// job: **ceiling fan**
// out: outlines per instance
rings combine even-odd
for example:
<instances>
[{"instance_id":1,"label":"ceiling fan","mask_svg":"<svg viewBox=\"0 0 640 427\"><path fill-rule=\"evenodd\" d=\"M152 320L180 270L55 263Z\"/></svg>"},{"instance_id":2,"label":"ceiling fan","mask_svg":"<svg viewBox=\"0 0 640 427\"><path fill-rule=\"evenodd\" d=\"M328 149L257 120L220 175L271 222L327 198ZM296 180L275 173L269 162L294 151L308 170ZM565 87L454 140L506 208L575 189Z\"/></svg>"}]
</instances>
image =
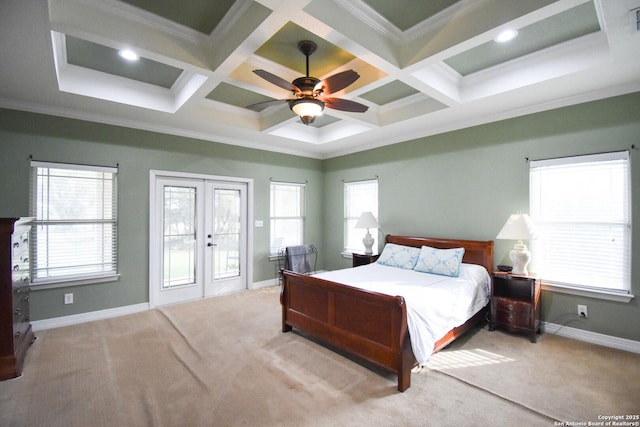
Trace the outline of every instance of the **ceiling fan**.
<instances>
[{"instance_id":1,"label":"ceiling fan","mask_svg":"<svg viewBox=\"0 0 640 427\"><path fill-rule=\"evenodd\" d=\"M291 110L300 117L303 124L308 125L314 121L316 116L320 114L325 107L342 111L364 113L369 107L355 101L325 96L339 91L354 83L360 76L356 71L348 70L335 74L323 80L309 76L309 57L317 48L316 42L308 40L298 42L298 48L306 57L306 76L297 78L291 83L267 71L259 69L252 71L262 78L275 85L292 92L294 98L268 101L250 105L246 108L259 110L272 104L287 102Z\"/></svg>"}]
</instances>

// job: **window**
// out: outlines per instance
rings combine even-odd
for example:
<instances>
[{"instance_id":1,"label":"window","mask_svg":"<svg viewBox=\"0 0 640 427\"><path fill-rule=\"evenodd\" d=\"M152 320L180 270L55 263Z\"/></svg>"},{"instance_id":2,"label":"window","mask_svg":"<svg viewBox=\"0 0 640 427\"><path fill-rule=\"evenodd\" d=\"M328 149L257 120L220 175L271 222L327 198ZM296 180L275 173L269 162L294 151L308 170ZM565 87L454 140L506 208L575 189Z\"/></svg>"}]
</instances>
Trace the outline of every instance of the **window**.
<instances>
[{"instance_id":1,"label":"window","mask_svg":"<svg viewBox=\"0 0 640 427\"><path fill-rule=\"evenodd\" d=\"M353 182L345 182L344 187L344 253L360 252L364 252L364 246L362 240L367 230L361 229L356 229L355 225L362 212L369 211L378 219L378 179ZM377 229L369 229L370 232L375 241L373 248L373 253L378 254L377 244L378 242L377 235Z\"/></svg>"},{"instance_id":2,"label":"window","mask_svg":"<svg viewBox=\"0 0 640 427\"><path fill-rule=\"evenodd\" d=\"M531 217L538 231L538 238L532 241L532 271L538 273L545 283L572 288L579 288L607 293L630 293L630 244L631 232L629 155L627 151L530 162L530 199Z\"/></svg>"},{"instance_id":3,"label":"window","mask_svg":"<svg viewBox=\"0 0 640 427\"><path fill-rule=\"evenodd\" d=\"M305 185L299 183L271 182L270 191L270 234L271 242L270 255L277 255L280 249L289 246L304 245L305 194Z\"/></svg>"},{"instance_id":4,"label":"window","mask_svg":"<svg viewBox=\"0 0 640 427\"><path fill-rule=\"evenodd\" d=\"M117 249L116 168L39 162L32 161L32 200L31 213L35 218L33 232L33 284L76 281L104 281L117 275Z\"/></svg>"}]
</instances>

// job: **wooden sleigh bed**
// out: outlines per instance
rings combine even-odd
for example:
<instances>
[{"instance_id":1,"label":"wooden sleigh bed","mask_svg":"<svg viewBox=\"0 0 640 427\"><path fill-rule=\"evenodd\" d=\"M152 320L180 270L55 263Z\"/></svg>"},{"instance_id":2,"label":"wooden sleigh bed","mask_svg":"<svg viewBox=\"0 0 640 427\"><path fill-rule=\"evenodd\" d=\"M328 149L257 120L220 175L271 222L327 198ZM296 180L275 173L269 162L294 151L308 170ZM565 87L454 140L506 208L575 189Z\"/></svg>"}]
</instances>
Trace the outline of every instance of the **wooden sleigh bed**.
<instances>
[{"instance_id":1,"label":"wooden sleigh bed","mask_svg":"<svg viewBox=\"0 0 640 427\"><path fill-rule=\"evenodd\" d=\"M365 290L311 276L283 270L283 284L280 297L282 308L282 331L287 332L295 328L341 351L354 355L397 375L397 388L401 393L410 387L411 370L417 363L412 350L407 323L407 310L404 298ZM385 243L416 247L428 246L440 249L465 248L463 262L482 265L490 272L493 268L493 242L386 235ZM436 342L433 353L445 347L485 318L486 306L463 324L451 330Z\"/></svg>"}]
</instances>

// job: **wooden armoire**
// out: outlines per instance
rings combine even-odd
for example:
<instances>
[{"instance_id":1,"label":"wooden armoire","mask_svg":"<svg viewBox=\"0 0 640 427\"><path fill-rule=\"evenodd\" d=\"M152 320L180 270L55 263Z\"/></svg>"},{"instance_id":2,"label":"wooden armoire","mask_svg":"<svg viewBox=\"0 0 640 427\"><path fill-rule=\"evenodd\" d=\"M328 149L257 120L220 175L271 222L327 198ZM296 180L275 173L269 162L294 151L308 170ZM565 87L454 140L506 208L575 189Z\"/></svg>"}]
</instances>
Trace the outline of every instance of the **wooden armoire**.
<instances>
[{"instance_id":1,"label":"wooden armoire","mask_svg":"<svg viewBox=\"0 0 640 427\"><path fill-rule=\"evenodd\" d=\"M20 376L22 372L24 360L28 349L35 339L29 319L30 279L30 244L31 218L0 218L0 381Z\"/></svg>"}]
</instances>

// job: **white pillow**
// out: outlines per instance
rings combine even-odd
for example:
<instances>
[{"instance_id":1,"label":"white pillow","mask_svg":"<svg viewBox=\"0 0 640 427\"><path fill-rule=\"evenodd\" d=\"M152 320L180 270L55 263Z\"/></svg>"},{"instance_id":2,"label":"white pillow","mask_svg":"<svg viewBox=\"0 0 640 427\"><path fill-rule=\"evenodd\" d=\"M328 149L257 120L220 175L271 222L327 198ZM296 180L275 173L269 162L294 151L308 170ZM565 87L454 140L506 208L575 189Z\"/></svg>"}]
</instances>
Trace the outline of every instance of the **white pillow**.
<instances>
[{"instance_id":1,"label":"white pillow","mask_svg":"<svg viewBox=\"0 0 640 427\"><path fill-rule=\"evenodd\" d=\"M396 244L389 243L384 246L383 251L377 261L378 264L410 270L414 268L417 260L420 253L420 249L416 247L405 246Z\"/></svg>"},{"instance_id":2,"label":"white pillow","mask_svg":"<svg viewBox=\"0 0 640 427\"><path fill-rule=\"evenodd\" d=\"M464 248L444 249L438 249L427 246L422 246L418 259L414 268L415 271L423 272L454 277L458 277L460 273L460 267L465 250Z\"/></svg>"}]
</instances>

